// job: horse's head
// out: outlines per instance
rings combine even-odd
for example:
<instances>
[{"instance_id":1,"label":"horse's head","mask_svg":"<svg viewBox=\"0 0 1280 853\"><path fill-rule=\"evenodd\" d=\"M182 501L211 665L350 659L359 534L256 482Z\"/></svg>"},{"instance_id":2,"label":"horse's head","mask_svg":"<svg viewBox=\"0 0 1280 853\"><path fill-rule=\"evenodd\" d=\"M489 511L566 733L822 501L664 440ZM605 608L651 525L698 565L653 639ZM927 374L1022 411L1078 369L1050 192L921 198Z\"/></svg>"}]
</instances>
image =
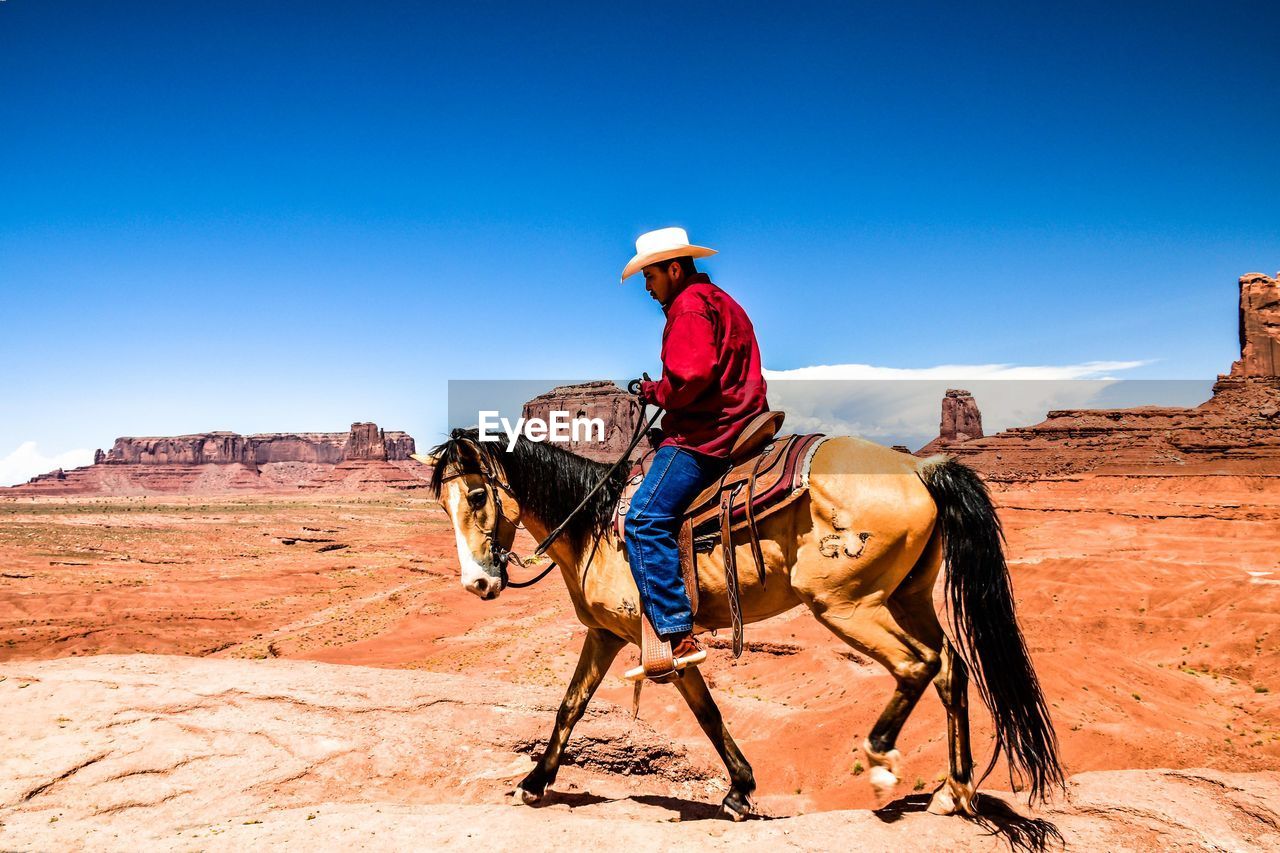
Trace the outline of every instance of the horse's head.
<instances>
[{"instance_id":1,"label":"horse's head","mask_svg":"<svg viewBox=\"0 0 1280 853\"><path fill-rule=\"evenodd\" d=\"M431 487L453 525L459 557L462 586L486 601L497 598L507 583L506 567L521 512L505 479L498 452L478 442L475 431L454 430L450 439L432 450L429 460L433 467Z\"/></svg>"}]
</instances>

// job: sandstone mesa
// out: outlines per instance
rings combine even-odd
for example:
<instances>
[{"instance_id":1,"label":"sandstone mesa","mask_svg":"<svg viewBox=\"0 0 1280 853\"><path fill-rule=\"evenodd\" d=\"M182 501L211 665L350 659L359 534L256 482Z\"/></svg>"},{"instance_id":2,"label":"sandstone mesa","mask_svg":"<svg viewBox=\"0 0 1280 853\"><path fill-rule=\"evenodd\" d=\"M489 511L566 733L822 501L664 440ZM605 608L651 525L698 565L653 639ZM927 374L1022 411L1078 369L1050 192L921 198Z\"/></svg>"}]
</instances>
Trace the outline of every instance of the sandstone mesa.
<instances>
[{"instance_id":1,"label":"sandstone mesa","mask_svg":"<svg viewBox=\"0 0 1280 853\"><path fill-rule=\"evenodd\" d=\"M226 431L167 437L120 437L108 452L96 451L94 464L69 471L58 470L31 478L29 482L0 491L14 496L71 495L215 494L245 492L414 490L425 487L428 470L408 457L415 452L415 440L405 432L381 430L375 423L353 423L348 433L275 433L244 435Z\"/></svg>"}]
</instances>

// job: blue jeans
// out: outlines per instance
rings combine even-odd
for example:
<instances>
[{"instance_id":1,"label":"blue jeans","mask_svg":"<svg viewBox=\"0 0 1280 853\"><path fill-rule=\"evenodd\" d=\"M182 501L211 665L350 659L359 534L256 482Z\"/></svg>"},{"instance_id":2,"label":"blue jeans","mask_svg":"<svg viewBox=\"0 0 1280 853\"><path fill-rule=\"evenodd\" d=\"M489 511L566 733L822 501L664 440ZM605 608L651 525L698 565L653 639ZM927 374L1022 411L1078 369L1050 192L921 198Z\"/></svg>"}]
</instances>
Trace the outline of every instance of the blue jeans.
<instances>
[{"instance_id":1,"label":"blue jeans","mask_svg":"<svg viewBox=\"0 0 1280 853\"><path fill-rule=\"evenodd\" d=\"M657 633L664 638L693 630L693 620L679 564L677 537L684 511L698 494L727 470L729 462L668 445L657 449L647 475L635 493L626 516L625 542L630 568L640 593L641 605Z\"/></svg>"}]
</instances>

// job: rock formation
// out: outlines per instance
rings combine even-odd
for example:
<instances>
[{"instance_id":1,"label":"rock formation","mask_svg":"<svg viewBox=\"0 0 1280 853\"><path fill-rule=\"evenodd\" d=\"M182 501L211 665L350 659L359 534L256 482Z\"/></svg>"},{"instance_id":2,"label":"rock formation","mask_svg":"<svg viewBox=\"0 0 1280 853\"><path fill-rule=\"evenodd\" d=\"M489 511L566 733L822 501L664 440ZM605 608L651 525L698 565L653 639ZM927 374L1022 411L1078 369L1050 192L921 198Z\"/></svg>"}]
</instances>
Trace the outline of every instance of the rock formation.
<instances>
[{"instance_id":1,"label":"rock formation","mask_svg":"<svg viewBox=\"0 0 1280 853\"><path fill-rule=\"evenodd\" d=\"M983 437L981 414L972 395L967 390L948 389L943 400L940 428L940 438L948 442L966 441Z\"/></svg>"},{"instance_id":2,"label":"rock formation","mask_svg":"<svg viewBox=\"0 0 1280 853\"><path fill-rule=\"evenodd\" d=\"M1227 375L1219 375L1210 400L1194 408L1148 406L1125 409L1067 409L1050 411L1046 420L1034 426L1009 429L988 437L952 439L947 435L948 409L957 406L950 390L943 402L943 435L917 452L920 456L943 450L964 460L993 480L1018 480L1070 475L1097 470L1112 471L1159 468L1186 473L1280 473L1280 284L1273 278L1251 273L1240 278L1241 357Z\"/></svg>"},{"instance_id":3,"label":"rock formation","mask_svg":"<svg viewBox=\"0 0 1280 853\"><path fill-rule=\"evenodd\" d=\"M167 437L120 437L104 456L99 450L95 455L95 464L125 464L140 465L173 464L236 464L253 465L284 462L331 464L353 459L384 460L406 460L415 449L413 438L398 430L387 434L372 423L355 423L348 433L274 433L243 435L226 431Z\"/></svg>"},{"instance_id":4,"label":"rock formation","mask_svg":"<svg viewBox=\"0 0 1280 853\"><path fill-rule=\"evenodd\" d=\"M401 461L409 459L410 455L415 452L415 444L412 437L403 432L386 432L373 423L354 423L344 445L342 461L365 460L378 460Z\"/></svg>"},{"instance_id":5,"label":"rock formation","mask_svg":"<svg viewBox=\"0 0 1280 853\"><path fill-rule=\"evenodd\" d=\"M346 489L360 491L383 488L422 488L430 470L408 457L415 451L414 439L405 432L381 430L375 423L353 423L348 433L272 433L245 435L225 431L166 437L120 437L108 452L96 451L94 464L66 472L56 471L34 477L29 482L3 491L15 494L144 494L153 492L208 494L239 490Z\"/></svg>"},{"instance_id":6,"label":"rock formation","mask_svg":"<svg viewBox=\"0 0 1280 853\"><path fill-rule=\"evenodd\" d=\"M636 397L607 379L578 384L558 387L525 403L522 414L526 419L534 417L548 420L552 411L566 412L570 418L600 418L605 424L604 441L589 441L569 442L557 445L578 454L598 461L613 462L625 451L638 421L643 415Z\"/></svg>"},{"instance_id":7,"label":"rock formation","mask_svg":"<svg viewBox=\"0 0 1280 853\"><path fill-rule=\"evenodd\" d=\"M945 393L942 402L939 436L919 451L921 455L930 455L946 448L952 444L983 437L981 414L976 401L970 391L957 389L948 389Z\"/></svg>"},{"instance_id":8,"label":"rock formation","mask_svg":"<svg viewBox=\"0 0 1280 853\"><path fill-rule=\"evenodd\" d=\"M1242 357L1232 365L1230 377L1280 377L1280 288L1276 279L1257 273L1250 273L1240 278L1239 332Z\"/></svg>"}]
</instances>

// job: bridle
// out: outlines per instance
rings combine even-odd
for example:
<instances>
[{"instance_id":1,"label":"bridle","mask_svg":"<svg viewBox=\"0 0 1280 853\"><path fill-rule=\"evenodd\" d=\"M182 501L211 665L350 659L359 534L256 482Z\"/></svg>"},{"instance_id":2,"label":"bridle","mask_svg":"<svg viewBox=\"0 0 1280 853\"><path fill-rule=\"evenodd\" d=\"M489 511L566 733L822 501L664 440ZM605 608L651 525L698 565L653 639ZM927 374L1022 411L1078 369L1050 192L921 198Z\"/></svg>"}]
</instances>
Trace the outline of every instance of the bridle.
<instances>
[{"instance_id":1,"label":"bridle","mask_svg":"<svg viewBox=\"0 0 1280 853\"><path fill-rule=\"evenodd\" d=\"M521 566L525 565L525 560L512 550L503 548L498 541L498 529L502 519L506 519L514 527L519 528L519 523L506 517L502 509L501 492L505 491L515 500L514 492L509 484L504 482L484 462L483 454L477 454L480 461L480 470L476 472L458 470L441 478L441 483L473 473L479 474L490 487L497 513L493 527L485 533L490 543L490 555L492 563L497 566L503 587L522 588L535 584L548 574L557 565L552 561L543 572L528 581L518 582L510 580L507 569L507 562L514 557ZM570 522L611 478L620 466L629 460L632 452L664 410L654 404L655 412L646 423L643 416L637 419L635 430L627 448L566 518L539 543L531 557L535 558L543 555L546 550L567 527ZM632 380L627 387L630 392L639 395L639 380Z\"/></svg>"},{"instance_id":2,"label":"bridle","mask_svg":"<svg viewBox=\"0 0 1280 853\"><path fill-rule=\"evenodd\" d=\"M479 474L484 480L491 492L496 511L494 524L489 530L484 532L489 544L491 563L498 568L501 582L503 587L521 588L533 585L547 575L557 565L552 561L542 573L530 580L519 582L511 580L507 568L509 562L513 557L519 565L524 565L525 561L514 550L503 547L499 540L499 527L503 519L516 528L520 528L519 517L513 520L504 513L501 494L504 491L514 499L514 493L509 484L505 483L487 466L482 463L481 470L475 472L458 470L441 478L441 483L460 478L473 473Z\"/></svg>"}]
</instances>

